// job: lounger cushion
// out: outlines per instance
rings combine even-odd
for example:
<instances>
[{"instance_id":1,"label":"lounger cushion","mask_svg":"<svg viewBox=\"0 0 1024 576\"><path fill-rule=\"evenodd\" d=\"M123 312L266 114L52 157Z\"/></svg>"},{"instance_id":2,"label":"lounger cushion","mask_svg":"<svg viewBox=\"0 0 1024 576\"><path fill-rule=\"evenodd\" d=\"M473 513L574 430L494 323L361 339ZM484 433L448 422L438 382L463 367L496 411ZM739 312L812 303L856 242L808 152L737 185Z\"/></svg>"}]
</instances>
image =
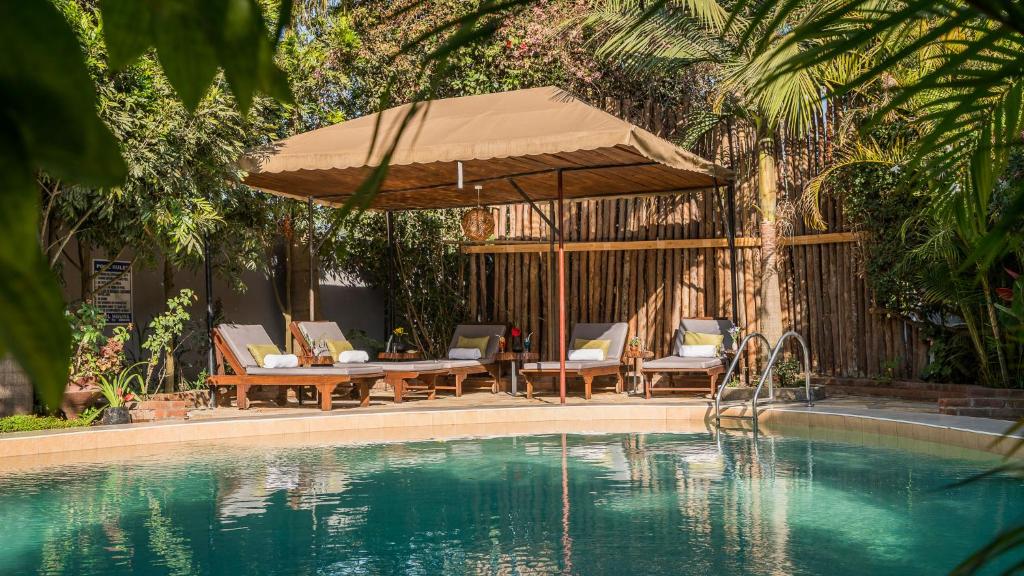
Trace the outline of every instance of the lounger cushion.
<instances>
[{"instance_id":1,"label":"lounger cushion","mask_svg":"<svg viewBox=\"0 0 1024 576\"><path fill-rule=\"evenodd\" d=\"M315 367L281 368L274 369L266 368L253 368L247 370L247 374L251 376L267 375L284 376L328 376L332 375L362 377L370 377L383 373L380 369L371 365L363 365L356 367Z\"/></svg>"},{"instance_id":2,"label":"lounger cushion","mask_svg":"<svg viewBox=\"0 0 1024 576\"><path fill-rule=\"evenodd\" d=\"M484 336L472 338L461 336L458 340L456 347L449 349L452 350L456 350L475 349L479 351L479 355L475 359L482 357L486 352L490 342L491 338L490 336ZM458 359L468 359L466 358L455 358Z\"/></svg>"},{"instance_id":3,"label":"lounger cushion","mask_svg":"<svg viewBox=\"0 0 1024 576\"><path fill-rule=\"evenodd\" d=\"M574 372L584 369L605 367L616 368L620 365L620 361L616 360L607 360L603 361L566 361L566 370ZM559 372L560 368L558 361L547 361L543 362L533 362L524 364L522 370L527 371Z\"/></svg>"},{"instance_id":4,"label":"lounger cushion","mask_svg":"<svg viewBox=\"0 0 1024 576\"><path fill-rule=\"evenodd\" d=\"M685 358L677 356L670 356L654 360L644 362L643 367L643 371L656 371L661 369L668 370L694 370L701 371L723 365L721 358Z\"/></svg>"},{"instance_id":5,"label":"lounger cushion","mask_svg":"<svg viewBox=\"0 0 1024 576\"><path fill-rule=\"evenodd\" d=\"M386 372L422 372L447 369L446 363L450 361L428 360L421 361L385 362L370 363L366 365L375 367Z\"/></svg>"},{"instance_id":6,"label":"lounger cushion","mask_svg":"<svg viewBox=\"0 0 1024 576\"><path fill-rule=\"evenodd\" d=\"M218 326L218 331L231 352L243 367L257 367L258 365L255 359L248 350L249 344L275 344L261 325L222 324Z\"/></svg>"},{"instance_id":7,"label":"lounger cushion","mask_svg":"<svg viewBox=\"0 0 1024 576\"><path fill-rule=\"evenodd\" d=\"M337 323L332 321L306 321L297 323L300 331L306 338L308 343L312 344L314 340L347 340Z\"/></svg>"},{"instance_id":8,"label":"lounger cushion","mask_svg":"<svg viewBox=\"0 0 1024 576\"><path fill-rule=\"evenodd\" d=\"M481 368L481 371L486 370L485 363L481 360L455 360L450 359L441 361L445 369L477 368Z\"/></svg>"},{"instance_id":9,"label":"lounger cushion","mask_svg":"<svg viewBox=\"0 0 1024 576\"><path fill-rule=\"evenodd\" d=\"M606 356L606 361L618 362L622 357L628 333L628 324L623 323L579 323L574 326L570 343L580 339L591 340L609 340L610 342Z\"/></svg>"},{"instance_id":10,"label":"lounger cushion","mask_svg":"<svg viewBox=\"0 0 1024 576\"><path fill-rule=\"evenodd\" d=\"M721 344L725 349L732 349L733 341L728 331L733 325L732 321L728 319L683 318L680 322L680 326L676 331L673 340L672 354L679 357L681 347L684 343L684 338L685 332L690 332L706 334L719 334L723 336L723 340Z\"/></svg>"},{"instance_id":11,"label":"lounger cushion","mask_svg":"<svg viewBox=\"0 0 1024 576\"><path fill-rule=\"evenodd\" d=\"M251 354L259 367L266 367L266 358L269 356L276 356L281 355L281 352L275 344L250 344L246 346L247 351Z\"/></svg>"},{"instance_id":12,"label":"lounger cushion","mask_svg":"<svg viewBox=\"0 0 1024 576\"><path fill-rule=\"evenodd\" d=\"M486 348L483 352L482 359L486 362L491 362L498 350L499 338L505 334L506 330L506 326L501 324L490 325L480 324L463 324L456 327L455 331L449 344L448 349L459 347L459 338L474 338L489 337Z\"/></svg>"}]
</instances>

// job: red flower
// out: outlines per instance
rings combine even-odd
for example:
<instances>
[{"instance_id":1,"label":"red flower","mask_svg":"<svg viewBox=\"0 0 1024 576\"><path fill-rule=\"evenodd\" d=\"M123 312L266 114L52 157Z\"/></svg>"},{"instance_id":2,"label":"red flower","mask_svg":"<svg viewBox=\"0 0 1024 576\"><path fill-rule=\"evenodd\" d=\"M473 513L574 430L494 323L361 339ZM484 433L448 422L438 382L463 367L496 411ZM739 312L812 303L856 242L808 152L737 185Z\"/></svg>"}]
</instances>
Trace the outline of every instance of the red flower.
<instances>
[{"instance_id":1,"label":"red flower","mask_svg":"<svg viewBox=\"0 0 1024 576\"><path fill-rule=\"evenodd\" d=\"M1013 298L1013 288L996 288L995 291L998 296L1003 300L1008 302L1012 302Z\"/></svg>"},{"instance_id":2,"label":"red flower","mask_svg":"<svg viewBox=\"0 0 1024 576\"><path fill-rule=\"evenodd\" d=\"M520 329L514 326L511 330L511 336L515 337L519 337L522 333Z\"/></svg>"}]
</instances>

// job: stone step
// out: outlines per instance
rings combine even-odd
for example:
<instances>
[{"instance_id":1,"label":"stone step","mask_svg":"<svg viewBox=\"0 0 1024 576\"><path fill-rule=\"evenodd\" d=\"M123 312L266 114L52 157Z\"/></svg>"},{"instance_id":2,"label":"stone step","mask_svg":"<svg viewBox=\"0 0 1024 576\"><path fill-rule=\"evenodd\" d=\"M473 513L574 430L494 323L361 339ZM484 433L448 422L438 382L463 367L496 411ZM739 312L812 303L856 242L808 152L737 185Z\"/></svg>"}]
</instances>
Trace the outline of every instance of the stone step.
<instances>
[{"instance_id":1,"label":"stone step","mask_svg":"<svg viewBox=\"0 0 1024 576\"><path fill-rule=\"evenodd\" d=\"M1006 408L984 407L939 407L939 413L948 415L963 416L1008 420L1018 420L1024 417L1024 408Z\"/></svg>"}]
</instances>

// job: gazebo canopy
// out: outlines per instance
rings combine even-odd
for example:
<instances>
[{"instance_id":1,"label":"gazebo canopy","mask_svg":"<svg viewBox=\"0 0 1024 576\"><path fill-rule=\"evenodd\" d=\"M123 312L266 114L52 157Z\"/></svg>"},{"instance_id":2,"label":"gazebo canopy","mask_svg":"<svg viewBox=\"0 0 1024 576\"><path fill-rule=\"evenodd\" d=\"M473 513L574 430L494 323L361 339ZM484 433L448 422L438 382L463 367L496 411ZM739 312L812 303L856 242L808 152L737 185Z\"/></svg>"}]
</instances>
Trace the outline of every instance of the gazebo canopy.
<instances>
[{"instance_id":1,"label":"gazebo canopy","mask_svg":"<svg viewBox=\"0 0 1024 576\"><path fill-rule=\"evenodd\" d=\"M556 199L557 192L551 175L557 168L565 169L564 192L565 199L661 194L712 187L731 177L730 172L636 126L578 100L557 87L547 87L432 101L421 105L402 134L392 156L389 171L370 207L380 209L424 209L474 206L478 200L473 185L483 185L482 204L516 203L524 200L516 185L534 201ZM246 184L275 194L338 206L344 203L381 162L411 104L283 139L244 158L241 165L250 173L244 180ZM462 162L464 189L457 189L457 162Z\"/></svg>"}]
</instances>

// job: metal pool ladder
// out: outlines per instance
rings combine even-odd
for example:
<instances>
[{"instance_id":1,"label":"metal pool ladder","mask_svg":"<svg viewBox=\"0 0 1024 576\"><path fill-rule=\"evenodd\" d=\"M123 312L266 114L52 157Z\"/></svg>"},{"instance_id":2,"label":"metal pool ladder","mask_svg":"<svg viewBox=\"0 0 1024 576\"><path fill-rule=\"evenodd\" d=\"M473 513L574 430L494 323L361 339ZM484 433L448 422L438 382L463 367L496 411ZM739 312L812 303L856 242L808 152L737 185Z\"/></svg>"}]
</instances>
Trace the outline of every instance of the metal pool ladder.
<instances>
[{"instance_id":1,"label":"metal pool ladder","mask_svg":"<svg viewBox=\"0 0 1024 576\"><path fill-rule=\"evenodd\" d=\"M769 400L774 400L774 389L769 377L776 361L781 355L785 341L790 338L796 338L800 344L802 356L805 379L806 406L813 406L810 381L810 362L809 349L805 339L798 333L791 330L783 334L773 348L770 343L763 334L756 332L747 335L741 342L720 387L715 396L715 422L716 426L721 426L721 397L740 360L742 353L749 341L756 338L761 340L771 352L767 363L760 376L751 401L751 413L750 417L736 416L736 418L751 418L756 429L758 415L757 410L758 399L766 381L769 385Z\"/></svg>"}]
</instances>

